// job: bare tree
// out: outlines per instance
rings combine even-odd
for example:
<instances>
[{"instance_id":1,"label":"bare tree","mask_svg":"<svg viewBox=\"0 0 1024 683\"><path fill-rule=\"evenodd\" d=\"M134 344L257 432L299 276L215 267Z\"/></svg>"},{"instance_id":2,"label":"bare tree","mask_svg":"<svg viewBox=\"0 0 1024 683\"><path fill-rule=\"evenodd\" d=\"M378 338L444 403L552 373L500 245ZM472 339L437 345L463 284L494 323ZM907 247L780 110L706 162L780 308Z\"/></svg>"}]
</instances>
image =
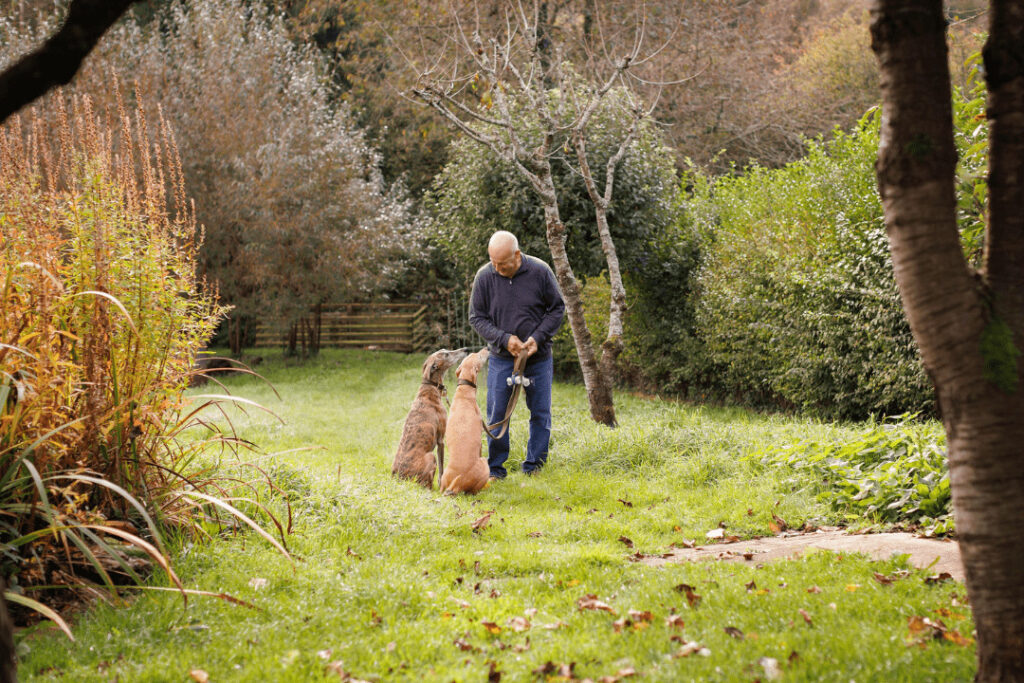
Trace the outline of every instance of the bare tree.
<instances>
[{"instance_id":1,"label":"bare tree","mask_svg":"<svg viewBox=\"0 0 1024 683\"><path fill-rule=\"evenodd\" d=\"M557 279L563 296L594 421L610 426L617 425L612 395L615 361L620 351L625 295L615 245L608 226L607 213L612 200L616 170L634 140L641 121L650 114L630 87L639 79L632 71L646 60L640 58L644 37L643 19L636 24L632 43L623 55L598 57L599 39L582 51L587 55L583 76L563 61L563 49L555 40L549 4L536 0L528 10L521 2L502 2L497 22L493 12L486 27L475 5L471 26L451 7L451 23L441 32L433 58L406 56L410 64L418 67L418 78L411 94L433 108L460 133L487 148L522 174L536 192L545 214L546 235ZM559 194L552 176L552 162L574 147L578 172L583 176L595 213L612 289L608 333L599 361L583 310L581 290L566 251L566 229L559 214ZM604 171L604 185L601 189L587 160L586 147L591 119L600 104L607 101L614 89L619 94L623 113L632 120Z\"/></svg>"},{"instance_id":2,"label":"bare tree","mask_svg":"<svg viewBox=\"0 0 1024 683\"><path fill-rule=\"evenodd\" d=\"M872 45L881 66L883 105L882 135L877 163L878 180L897 280L907 317L936 390L947 437L951 487L970 600L977 629L978 681L1024 681L1024 528L1021 524L1020 502L1024 497L1024 368L1020 355L1024 345L1024 0L992 0L989 37L983 52L989 99L987 113L990 129L988 222L982 269L974 271L965 259L958 239L954 190L955 159L945 21L940 0L875 0L872 11Z\"/></svg>"}]
</instances>

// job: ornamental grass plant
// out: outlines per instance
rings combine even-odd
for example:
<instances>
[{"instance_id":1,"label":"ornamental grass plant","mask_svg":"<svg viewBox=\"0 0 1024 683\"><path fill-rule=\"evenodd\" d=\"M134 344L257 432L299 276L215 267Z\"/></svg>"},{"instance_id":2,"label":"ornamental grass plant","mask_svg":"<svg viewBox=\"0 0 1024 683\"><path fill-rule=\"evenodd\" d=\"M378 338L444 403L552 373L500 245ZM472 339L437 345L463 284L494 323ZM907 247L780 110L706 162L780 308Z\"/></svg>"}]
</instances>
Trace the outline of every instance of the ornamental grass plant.
<instances>
[{"instance_id":1,"label":"ornamental grass plant","mask_svg":"<svg viewBox=\"0 0 1024 683\"><path fill-rule=\"evenodd\" d=\"M169 563L164 537L169 532L206 537L227 525L256 525L250 515L265 507L258 498L267 487L219 472L219 460L246 445L222 427L205 425L197 416L204 407L226 398L210 395L184 400L198 354L226 312L195 270L201 235L185 192L173 133L162 119L153 127L141 106L129 114L118 98L118 111L103 116L94 111L89 98L56 99L0 129L0 570L8 583L7 600L63 622L55 610L88 595L116 599L121 584L142 582L155 565L168 574L172 583L183 589ZM283 551L282 544L258 530Z\"/></svg>"}]
</instances>

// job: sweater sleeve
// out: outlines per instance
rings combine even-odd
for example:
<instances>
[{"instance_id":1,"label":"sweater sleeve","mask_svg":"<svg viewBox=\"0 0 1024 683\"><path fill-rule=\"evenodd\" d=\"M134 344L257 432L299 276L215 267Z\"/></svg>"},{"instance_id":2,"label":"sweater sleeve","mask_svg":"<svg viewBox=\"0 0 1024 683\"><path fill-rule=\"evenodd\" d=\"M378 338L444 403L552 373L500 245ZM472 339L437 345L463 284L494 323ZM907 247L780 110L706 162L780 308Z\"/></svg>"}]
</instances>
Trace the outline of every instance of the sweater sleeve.
<instances>
[{"instance_id":1,"label":"sweater sleeve","mask_svg":"<svg viewBox=\"0 0 1024 683\"><path fill-rule=\"evenodd\" d=\"M543 318L531 335L536 341L540 348L550 341L559 328L563 319L565 311L565 304L552 271L545 265L545 272L546 276L543 291L543 302L546 308Z\"/></svg>"},{"instance_id":2,"label":"sweater sleeve","mask_svg":"<svg viewBox=\"0 0 1024 683\"><path fill-rule=\"evenodd\" d=\"M484 281L484 272L480 271L474 280L470 301L470 313L469 318L471 326L491 345L500 348L506 348L510 335L496 326L488 313L486 302L487 292L487 285Z\"/></svg>"}]
</instances>

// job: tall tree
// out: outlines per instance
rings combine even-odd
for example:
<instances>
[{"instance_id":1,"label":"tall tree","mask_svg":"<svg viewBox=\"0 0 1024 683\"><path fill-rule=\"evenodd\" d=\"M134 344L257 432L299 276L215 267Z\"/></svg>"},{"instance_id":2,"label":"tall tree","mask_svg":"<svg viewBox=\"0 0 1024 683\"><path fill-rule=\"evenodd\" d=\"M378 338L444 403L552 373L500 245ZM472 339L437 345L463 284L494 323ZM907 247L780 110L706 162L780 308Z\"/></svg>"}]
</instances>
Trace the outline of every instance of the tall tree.
<instances>
[{"instance_id":1,"label":"tall tree","mask_svg":"<svg viewBox=\"0 0 1024 683\"><path fill-rule=\"evenodd\" d=\"M881 68L883 103L882 135L876 167L895 271L908 320L935 388L947 436L951 487L968 591L978 632L978 681L1024 681L1024 520L1019 506L1024 497L1024 371L1021 352L1024 347L1024 0L992 0L989 38L983 52L989 101L987 113L990 129L988 221L982 268L974 271L965 260L957 236L954 178L956 159L953 142L949 70L942 0L876 0L872 9L872 44Z\"/></svg>"},{"instance_id":2,"label":"tall tree","mask_svg":"<svg viewBox=\"0 0 1024 683\"><path fill-rule=\"evenodd\" d=\"M649 114L631 88L632 69L644 60L639 57L644 35L642 19L635 24L633 43L613 57L598 59L596 45L584 46L578 53L589 57L577 72L562 59L566 50L554 41L550 3L535 1L529 9L520 3L503 3L496 16L480 18L480 9L474 5L471 17L460 17L457 7L450 7L451 22L437 39L439 52L409 61L420 66L417 86L411 92L442 115L460 134L490 149L528 180L543 206L548 244L556 276L563 295L593 420L612 427L617 424L613 400L613 367L622 345L621 338L625 295L615 246L606 221L618 166L635 138L640 121ZM585 179L588 195L593 203L600 239L613 289L603 358L598 357L584 314L580 287L566 250L566 227L559 211L559 192L552 175L552 163L569 163L566 153L574 148L578 161L576 169ZM613 90L619 92L624 114L632 119L606 164L601 188L586 160L586 146L592 118L600 103L608 101Z\"/></svg>"}]
</instances>

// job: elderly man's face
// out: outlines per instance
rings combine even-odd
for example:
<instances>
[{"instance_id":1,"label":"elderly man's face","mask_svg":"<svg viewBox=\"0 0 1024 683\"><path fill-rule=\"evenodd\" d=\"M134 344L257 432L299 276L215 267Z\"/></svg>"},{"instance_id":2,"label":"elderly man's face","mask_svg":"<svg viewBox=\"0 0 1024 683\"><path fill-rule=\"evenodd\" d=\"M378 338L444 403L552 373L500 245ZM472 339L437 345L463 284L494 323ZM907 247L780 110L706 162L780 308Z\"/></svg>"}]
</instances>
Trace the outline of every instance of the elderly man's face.
<instances>
[{"instance_id":1,"label":"elderly man's face","mask_svg":"<svg viewBox=\"0 0 1024 683\"><path fill-rule=\"evenodd\" d=\"M488 250L490 260L496 271L502 276L511 278L518 270L521 264L522 257L520 251L516 249L512 249L510 245L499 245Z\"/></svg>"}]
</instances>

